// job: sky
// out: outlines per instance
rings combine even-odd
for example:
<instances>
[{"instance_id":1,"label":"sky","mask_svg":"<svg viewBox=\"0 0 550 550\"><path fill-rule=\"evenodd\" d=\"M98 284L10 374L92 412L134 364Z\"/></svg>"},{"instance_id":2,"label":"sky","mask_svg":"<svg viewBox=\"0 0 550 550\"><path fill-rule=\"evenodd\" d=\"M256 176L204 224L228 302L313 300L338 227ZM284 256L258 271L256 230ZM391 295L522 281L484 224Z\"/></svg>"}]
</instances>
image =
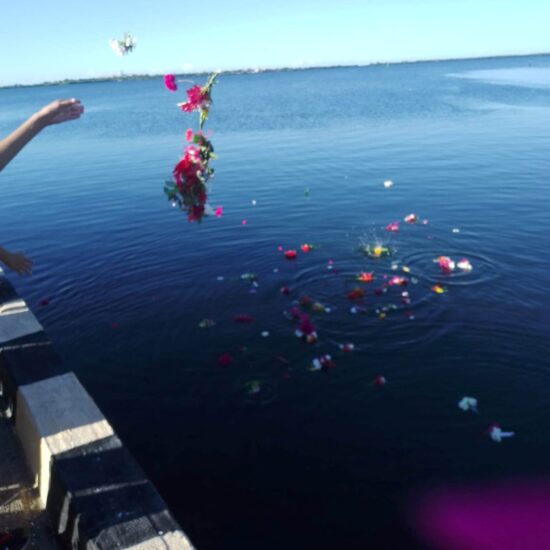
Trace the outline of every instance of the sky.
<instances>
[{"instance_id":1,"label":"sky","mask_svg":"<svg viewBox=\"0 0 550 550\"><path fill-rule=\"evenodd\" d=\"M550 0L211 0L202 2L183 0L93 0L89 2L58 0L0 0L0 85L25 84L72 78L85 78L129 74L268 68L342 65L420 60L530 54L550 52ZM108 45L109 38L121 38L127 30L139 40L136 50L123 58L117 57Z\"/></svg>"}]
</instances>

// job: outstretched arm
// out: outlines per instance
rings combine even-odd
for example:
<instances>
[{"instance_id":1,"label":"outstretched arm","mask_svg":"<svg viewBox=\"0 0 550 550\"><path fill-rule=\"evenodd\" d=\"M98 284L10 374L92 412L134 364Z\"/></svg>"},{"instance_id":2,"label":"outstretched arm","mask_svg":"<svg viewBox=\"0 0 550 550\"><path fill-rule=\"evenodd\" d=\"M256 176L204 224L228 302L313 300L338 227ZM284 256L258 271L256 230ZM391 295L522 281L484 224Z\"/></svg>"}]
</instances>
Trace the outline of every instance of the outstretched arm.
<instances>
[{"instance_id":1,"label":"outstretched arm","mask_svg":"<svg viewBox=\"0 0 550 550\"><path fill-rule=\"evenodd\" d=\"M64 100L57 100L49 104L33 115L18 128L8 136L0 141L0 172L13 159L26 144L30 141L43 129L48 126L79 118L84 111L84 109L79 100L73 99L68 99Z\"/></svg>"},{"instance_id":2,"label":"outstretched arm","mask_svg":"<svg viewBox=\"0 0 550 550\"><path fill-rule=\"evenodd\" d=\"M0 246L0 263L4 264L8 268L13 271L14 271L20 275L30 275L32 271L33 262L22 254L23 253L17 252L13 253L8 251Z\"/></svg>"}]
</instances>

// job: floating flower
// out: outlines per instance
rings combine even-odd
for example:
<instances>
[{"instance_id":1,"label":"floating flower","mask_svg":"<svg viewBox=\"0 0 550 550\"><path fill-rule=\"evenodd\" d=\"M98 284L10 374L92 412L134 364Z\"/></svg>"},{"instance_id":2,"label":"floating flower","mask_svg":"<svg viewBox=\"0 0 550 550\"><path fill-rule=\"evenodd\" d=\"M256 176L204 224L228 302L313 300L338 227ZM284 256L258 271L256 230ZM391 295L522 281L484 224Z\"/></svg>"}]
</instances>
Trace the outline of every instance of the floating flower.
<instances>
[{"instance_id":1,"label":"floating flower","mask_svg":"<svg viewBox=\"0 0 550 550\"><path fill-rule=\"evenodd\" d=\"M223 212L223 207L221 206L217 206L215 210L215 216L219 218L220 217L222 216Z\"/></svg>"},{"instance_id":2,"label":"floating flower","mask_svg":"<svg viewBox=\"0 0 550 550\"><path fill-rule=\"evenodd\" d=\"M509 438L514 436L516 432L503 432L499 424L496 423L491 425L487 431L488 434L494 442L500 443L504 438Z\"/></svg>"},{"instance_id":3,"label":"floating flower","mask_svg":"<svg viewBox=\"0 0 550 550\"><path fill-rule=\"evenodd\" d=\"M289 287L285 286L282 286L280 290L281 294L285 295L289 295L290 293L290 291Z\"/></svg>"},{"instance_id":4,"label":"floating flower","mask_svg":"<svg viewBox=\"0 0 550 550\"><path fill-rule=\"evenodd\" d=\"M310 368L311 371L324 370L325 371L336 366L336 365L332 358L328 353L324 355L319 357L320 358L316 358L312 361L312 365Z\"/></svg>"},{"instance_id":5,"label":"floating flower","mask_svg":"<svg viewBox=\"0 0 550 550\"><path fill-rule=\"evenodd\" d=\"M331 309L330 308L323 305L322 303L318 302L314 302L311 307L312 311L316 313L330 313Z\"/></svg>"},{"instance_id":6,"label":"floating flower","mask_svg":"<svg viewBox=\"0 0 550 550\"><path fill-rule=\"evenodd\" d=\"M248 381L245 385L246 390L249 395L253 395L259 393L261 390L261 386L260 382L256 380Z\"/></svg>"},{"instance_id":7,"label":"floating flower","mask_svg":"<svg viewBox=\"0 0 550 550\"><path fill-rule=\"evenodd\" d=\"M354 344L352 343L345 343L343 344L339 344L339 346L340 350L346 353L352 352L355 348Z\"/></svg>"},{"instance_id":8,"label":"floating flower","mask_svg":"<svg viewBox=\"0 0 550 550\"><path fill-rule=\"evenodd\" d=\"M318 337L315 326L311 321L308 315L304 313L300 313L299 318L299 323L298 327L295 331L295 335L300 338L304 339L306 343L312 344L317 341Z\"/></svg>"},{"instance_id":9,"label":"floating flower","mask_svg":"<svg viewBox=\"0 0 550 550\"><path fill-rule=\"evenodd\" d=\"M200 321L198 326L201 328L211 328L215 326L216 324L214 320L212 319L207 318Z\"/></svg>"},{"instance_id":10,"label":"floating flower","mask_svg":"<svg viewBox=\"0 0 550 550\"><path fill-rule=\"evenodd\" d=\"M218 365L222 367L225 367L233 363L233 357L228 353L224 353L218 357Z\"/></svg>"},{"instance_id":11,"label":"floating flower","mask_svg":"<svg viewBox=\"0 0 550 550\"><path fill-rule=\"evenodd\" d=\"M247 221L248 220L244 219L241 221L241 225L247 225Z\"/></svg>"},{"instance_id":12,"label":"floating flower","mask_svg":"<svg viewBox=\"0 0 550 550\"><path fill-rule=\"evenodd\" d=\"M405 286L409 283L408 282L407 278L398 276L392 276L388 282L389 287L390 286Z\"/></svg>"},{"instance_id":13,"label":"floating flower","mask_svg":"<svg viewBox=\"0 0 550 550\"><path fill-rule=\"evenodd\" d=\"M470 397L464 397L458 402L458 407L462 410L466 412L468 411L472 411L478 413L478 402L476 398Z\"/></svg>"},{"instance_id":14,"label":"floating flower","mask_svg":"<svg viewBox=\"0 0 550 550\"><path fill-rule=\"evenodd\" d=\"M406 273L410 273L411 270L410 269L408 266L403 266L402 269L402 271Z\"/></svg>"},{"instance_id":15,"label":"floating flower","mask_svg":"<svg viewBox=\"0 0 550 550\"><path fill-rule=\"evenodd\" d=\"M347 293L347 296L348 300L359 300L365 297L365 293L364 289L360 287L358 287L354 288L354 289Z\"/></svg>"},{"instance_id":16,"label":"floating flower","mask_svg":"<svg viewBox=\"0 0 550 550\"><path fill-rule=\"evenodd\" d=\"M464 259L459 260L456 265L460 269L467 272L472 271L473 267L469 261L467 259L463 258Z\"/></svg>"},{"instance_id":17,"label":"floating flower","mask_svg":"<svg viewBox=\"0 0 550 550\"><path fill-rule=\"evenodd\" d=\"M240 279L243 281L251 283L255 282L258 280L258 276L256 273L252 272L246 272L240 275Z\"/></svg>"},{"instance_id":18,"label":"floating flower","mask_svg":"<svg viewBox=\"0 0 550 550\"><path fill-rule=\"evenodd\" d=\"M438 284L435 284L435 285L431 287L431 290L437 294L442 294L446 292L446 288Z\"/></svg>"},{"instance_id":19,"label":"floating flower","mask_svg":"<svg viewBox=\"0 0 550 550\"><path fill-rule=\"evenodd\" d=\"M357 274L356 280L361 282L368 283L374 281L374 273L372 272L360 272L358 276Z\"/></svg>"},{"instance_id":20,"label":"floating flower","mask_svg":"<svg viewBox=\"0 0 550 550\"><path fill-rule=\"evenodd\" d=\"M402 296L401 300L403 304L407 305L411 303L411 301L409 293L407 291L403 291L401 295Z\"/></svg>"},{"instance_id":21,"label":"floating flower","mask_svg":"<svg viewBox=\"0 0 550 550\"><path fill-rule=\"evenodd\" d=\"M438 261L441 272L446 274L450 273L454 270L456 265L454 261L449 257L445 256L441 256L436 260Z\"/></svg>"},{"instance_id":22,"label":"floating flower","mask_svg":"<svg viewBox=\"0 0 550 550\"><path fill-rule=\"evenodd\" d=\"M262 331L261 336L265 338L268 337L269 337L270 334L269 331Z\"/></svg>"},{"instance_id":23,"label":"floating flower","mask_svg":"<svg viewBox=\"0 0 550 550\"><path fill-rule=\"evenodd\" d=\"M377 244L375 245L367 245L361 248L362 252L368 256L376 259L384 257L390 255L391 251L390 249L381 245Z\"/></svg>"},{"instance_id":24,"label":"floating flower","mask_svg":"<svg viewBox=\"0 0 550 550\"><path fill-rule=\"evenodd\" d=\"M413 224L417 222L418 221L418 217L416 214L412 213L403 218L406 223Z\"/></svg>"},{"instance_id":25,"label":"floating flower","mask_svg":"<svg viewBox=\"0 0 550 550\"><path fill-rule=\"evenodd\" d=\"M391 180L385 180L383 184L385 188L391 188L394 184L395 183Z\"/></svg>"},{"instance_id":26,"label":"floating flower","mask_svg":"<svg viewBox=\"0 0 550 550\"><path fill-rule=\"evenodd\" d=\"M399 230L399 222L395 221L393 222L392 222L385 227L385 230L391 232L398 232Z\"/></svg>"},{"instance_id":27,"label":"floating flower","mask_svg":"<svg viewBox=\"0 0 550 550\"><path fill-rule=\"evenodd\" d=\"M177 83L173 74L166 74L164 77L164 82L165 86L169 91L173 92L177 91L178 88Z\"/></svg>"},{"instance_id":28,"label":"floating flower","mask_svg":"<svg viewBox=\"0 0 550 550\"><path fill-rule=\"evenodd\" d=\"M186 130L185 138L187 142L192 142L194 139L194 134L192 129L190 128Z\"/></svg>"},{"instance_id":29,"label":"floating flower","mask_svg":"<svg viewBox=\"0 0 550 550\"><path fill-rule=\"evenodd\" d=\"M290 309L287 316L288 317L293 320L298 320L302 317L302 313L298 307L294 306L290 308Z\"/></svg>"},{"instance_id":30,"label":"floating flower","mask_svg":"<svg viewBox=\"0 0 550 550\"><path fill-rule=\"evenodd\" d=\"M233 316L233 320L237 323L245 324L254 322L255 318L250 315L246 314L238 314Z\"/></svg>"},{"instance_id":31,"label":"floating flower","mask_svg":"<svg viewBox=\"0 0 550 550\"><path fill-rule=\"evenodd\" d=\"M305 253L307 253L309 252L315 248L315 246L311 244L303 244L300 246L301 250Z\"/></svg>"},{"instance_id":32,"label":"floating flower","mask_svg":"<svg viewBox=\"0 0 550 550\"><path fill-rule=\"evenodd\" d=\"M452 234L453 233L457 234L460 233L460 229L458 228L453 228L452 230Z\"/></svg>"},{"instance_id":33,"label":"floating flower","mask_svg":"<svg viewBox=\"0 0 550 550\"><path fill-rule=\"evenodd\" d=\"M294 260L297 258L297 254L296 250L286 250L284 253L284 257L289 260Z\"/></svg>"},{"instance_id":34,"label":"floating flower","mask_svg":"<svg viewBox=\"0 0 550 550\"><path fill-rule=\"evenodd\" d=\"M379 386L383 386L387 384L387 380L384 376L380 375L379 375L375 378L374 383L375 385L381 387Z\"/></svg>"}]
</instances>

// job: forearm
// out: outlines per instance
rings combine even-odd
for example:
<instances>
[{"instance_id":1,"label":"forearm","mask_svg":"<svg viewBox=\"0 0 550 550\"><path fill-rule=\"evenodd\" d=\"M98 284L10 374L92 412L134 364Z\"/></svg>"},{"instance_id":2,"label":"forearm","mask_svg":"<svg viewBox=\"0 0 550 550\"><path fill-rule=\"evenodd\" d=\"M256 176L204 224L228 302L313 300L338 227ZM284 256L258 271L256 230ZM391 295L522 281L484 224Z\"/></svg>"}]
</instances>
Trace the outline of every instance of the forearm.
<instances>
[{"instance_id":1,"label":"forearm","mask_svg":"<svg viewBox=\"0 0 550 550\"><path fill-rule=\"evenodd\" d=\"M8 136L0 141L0 171L2 171L9 163L21 150L26 144L30 141L44 128L44 124L38 114L37 112L28 119L18 128Z\"/></svg>"}]
</instances>

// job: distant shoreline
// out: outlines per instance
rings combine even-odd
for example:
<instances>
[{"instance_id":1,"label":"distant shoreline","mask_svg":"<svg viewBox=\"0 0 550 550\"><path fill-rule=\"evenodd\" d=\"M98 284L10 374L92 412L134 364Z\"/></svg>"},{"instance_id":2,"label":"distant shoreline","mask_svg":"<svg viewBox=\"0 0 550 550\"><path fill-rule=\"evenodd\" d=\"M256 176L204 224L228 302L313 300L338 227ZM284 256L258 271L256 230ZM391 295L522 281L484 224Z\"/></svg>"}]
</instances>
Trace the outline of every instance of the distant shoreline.
<instances>
[{"instance_id":1,"label":"distant shoreline","mask_svg":"<svg viewBox=\"0 0 550 550\"><path fill-rule=\"evenodd\" d=\"M273 72L282 72L329 69L348 68L364 68L377 66L381 66L443 62L451 62L500 59L507 59L550 56L550 52L546 53L520 54L488 56L464 58L431 59L384 62L376 62L360 64L296 67L266 68L258 68L240 69L221 71L221 74L237 75L240 74L253 74ZM88 78L67 79L31 84L18 84L0 85L0 89L39 87L67 85L134 80L151 80L164 77L164 73L152 74L147 74L116 75ZM176 73L176 76L201 76L210 74L214 71L200 71L198 72Z\"/></svg>"}]
</instances>

